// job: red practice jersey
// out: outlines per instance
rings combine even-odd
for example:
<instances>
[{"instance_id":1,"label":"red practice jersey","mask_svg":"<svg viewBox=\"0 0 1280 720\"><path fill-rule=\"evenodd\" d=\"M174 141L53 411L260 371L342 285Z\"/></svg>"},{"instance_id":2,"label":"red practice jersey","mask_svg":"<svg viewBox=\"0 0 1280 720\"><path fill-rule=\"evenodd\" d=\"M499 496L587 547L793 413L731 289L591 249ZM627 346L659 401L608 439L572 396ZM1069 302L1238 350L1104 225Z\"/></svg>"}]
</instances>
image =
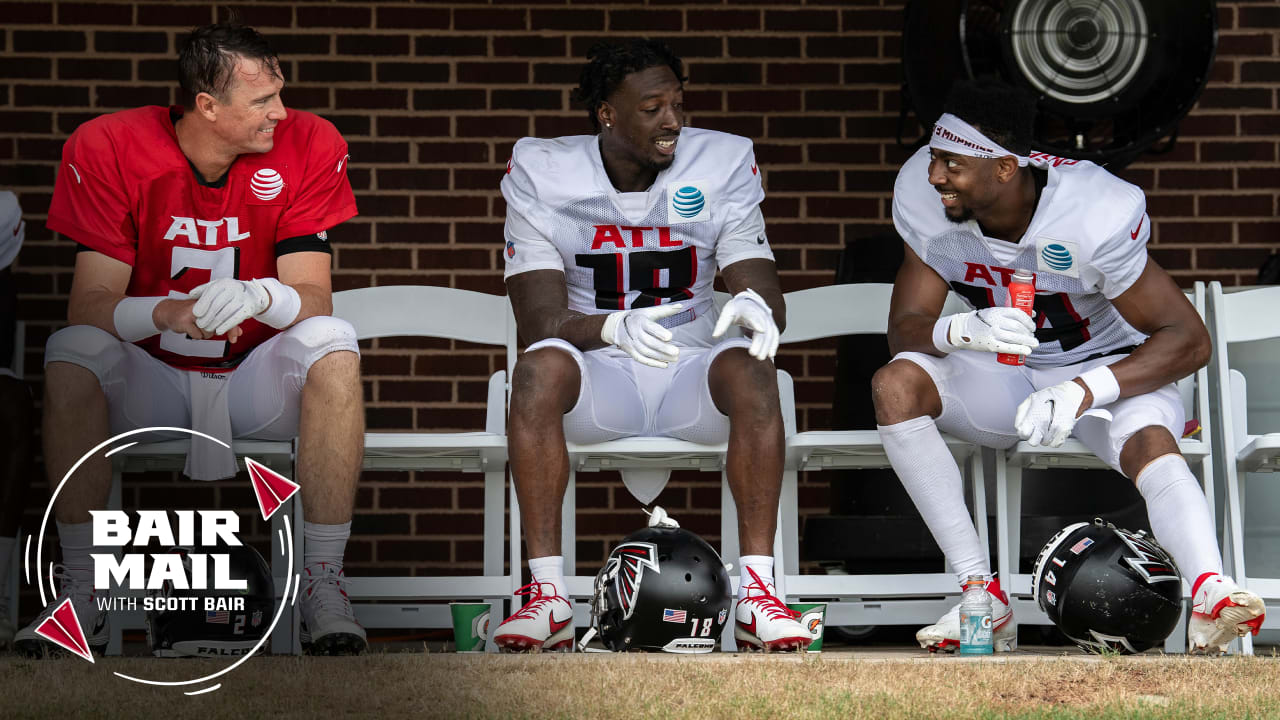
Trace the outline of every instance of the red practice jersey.
<instances>
[{"instance_id":1,"label":"red practice jersey","mask_svg":"<svg viewBox=\"0 0 1280 720\"><path fill-rule=\"evenodd\" d=\"M277 277L276 256L295 250L327 249L325 231L358 214L346 170L347 144L332 124L311 113L293 110L276 127L272 151L241 155L221 180L211 185L200 178L178 145L174 124L182 109L150 106L98 117L80 126L66 142L47 221L48 227L93 250L133 266L126 295L185 298L190 290L215 278L232 277L243 280ZM244 333L234 346L221 337L198 341L176 332L165 332L137 343L168 364L184 368L226 368L278 331L251 318L240 325ZM310 236L311 243L276 244Z\"/></svg>"}]
</instances>

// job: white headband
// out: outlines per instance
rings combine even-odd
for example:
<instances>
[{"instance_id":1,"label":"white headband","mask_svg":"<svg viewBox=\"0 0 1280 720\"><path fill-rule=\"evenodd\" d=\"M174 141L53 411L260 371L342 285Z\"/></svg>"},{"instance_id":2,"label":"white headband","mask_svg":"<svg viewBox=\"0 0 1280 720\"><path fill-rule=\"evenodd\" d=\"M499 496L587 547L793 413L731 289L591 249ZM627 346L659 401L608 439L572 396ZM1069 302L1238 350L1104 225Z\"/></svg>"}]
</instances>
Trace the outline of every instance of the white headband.
<instances>
[{"instance_id":1,"label":"white headband","mask_svg":"<svg viewBox=\"0 0 1280 720\"><path fill-rule=\"evenodd\" d=\"M935 123L929 145L932 148L956 154L980 158L997 158L1011 155L1016 158L1020 167L1028 165L1029 158L1007 150L989 138L983 133L955 115L945 112Z\"/></svg>"}]
</instances>

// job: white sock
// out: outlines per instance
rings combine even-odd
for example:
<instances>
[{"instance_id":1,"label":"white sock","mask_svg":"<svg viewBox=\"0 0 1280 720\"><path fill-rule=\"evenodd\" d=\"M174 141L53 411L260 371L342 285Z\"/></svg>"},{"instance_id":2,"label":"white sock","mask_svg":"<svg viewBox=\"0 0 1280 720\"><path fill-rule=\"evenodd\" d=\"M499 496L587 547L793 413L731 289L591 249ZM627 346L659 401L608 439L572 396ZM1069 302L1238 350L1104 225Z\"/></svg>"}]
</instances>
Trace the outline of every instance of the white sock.
<instances>
[{"instance_id":1,"label":"white sock","mask_svg":"<svg viewBox=\"0 0 1280 720\"><path fill-rule=\"evenodd\" d=\"M65 523L55 520L62 554L62 562L68 574L78 579L93 582L94 564L91 556L95 551L92 539L92 522L76 523Z\"/></svg>"},{"instance_id":2,"label":"white sock","mask_svg":"<svg viewBox=\"0 0 1280 720\"><path fill-rule=\"evenodd\" d=\"M742 589L757 582L747 570L753 571L767 586L774 586L774 560L773 556L751 555L745 555L739 557L740 571L739 597L747 597Z\"/></svg>"},{"instance_id":3,"label":"white sock","mask_svg":"<svg viewBox=\"0 0 1280 720\"><path fill-rule=\"evenodd\" d=\"M1215 524L1210 516L1203 492L1184 459L1178 454L1167 454L1149 463L1137 476L1136 484L1147 505L1149 521L1156 541L1169 552L1183 577L1191 585L1203 573L1222 573L1221 555L1215 532Z\"/></svg>"},{"instance_id":4,"label":"white sock","mask_svg":"<svg viewBox=\"0 0 1280 720\"><path fill-rule=\"evenodd\" d=\"M351 521L341 524L321 524L304 521L303 525L304 547L304 567L322 562L335 565L341 568L346 543L350 535Z\"/></svg>"},{"instance_id":5,"label":"white sock","mask_svg":"<svg viewBox=\"0 0 1280 720\"><path fill-rule=\"evenodd\" d=\"M548 583L554 586L556 595L568 599L567 587L564 577L564 556L545 556L543 557L529 559L528 566L534 581L541 583Z\"/></svg>"},{"instance_id":6,"label":"white sock","mask_svg":"<svg viewBox=\"0 0 1280 720\"><path fill-rule=\"evenodd\" d=\"M11 556L17 541L16 537L6 537L0 536L0 601L7 600L6 592L8 588L9 570L11 566Z\"/></svg>"},{"instance_id":7,"label":"white sock","mask_svg":"<svg viewBox=\"0 0 1280 720\"><path fill-rule=\"evenodd\" d=\"M956 573L958 582L963 584L970 575L991 576L987 547L981 543L968 512L963 493L963 482L959 468L941 436L933 419L926 415L888 426L877 426L890 463L919 511L932 535Z\"/></svg>"}]
</instances>

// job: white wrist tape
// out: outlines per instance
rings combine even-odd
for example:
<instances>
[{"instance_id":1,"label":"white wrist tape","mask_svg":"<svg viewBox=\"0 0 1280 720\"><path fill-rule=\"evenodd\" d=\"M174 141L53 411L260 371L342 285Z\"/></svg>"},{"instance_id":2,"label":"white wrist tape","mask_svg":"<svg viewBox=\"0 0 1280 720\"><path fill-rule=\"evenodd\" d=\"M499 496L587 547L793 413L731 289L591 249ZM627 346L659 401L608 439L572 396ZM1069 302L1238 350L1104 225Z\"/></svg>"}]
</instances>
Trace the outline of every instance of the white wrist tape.
<instances>
[{"instance_id":1,"label":"white wrist tape","mask_svg":"<svg viewBox=\"0 0 1280 720\"><path fill-rule=\"evenodd\" d=\"M1103 407L1116 401L1119 397L1120 389L1114 374L1108 366L1100 366L1082 373L1079 377L1089 389L1093 396L1092 407Z\"/></svg>"},{"instance_id":2,"label":"white wrist tape","mask_svg":"<svg viewBox=\"0 0 1280 720\"><path fill-rule=\"evenodd\" d=\"M150 296L146 297L126 297L114 306L113 321L117 335L126 342L136 342L161 333L156 325L153 316L154 309L159 303L169 298L161 296Z\"/></svg>"},{"instance_id":3,"label":"white wrist tape","mask_svg":"<svg viewBox=\"0 0 1280 720\"><path fill-rule=\"evenodd\" d=\"M939 318L935 324L933 329L932 336L934 346L942 353L948 354L958 349L949 339L951 325L954 315L947 315Z\"/></svg>"},{"instance_id":4,"label":"white wrist tape","mask_svg":"<svg viewBox=\"0 0 1280 720\"><path fill-rule=\"evenodd\" d=\"M627 311L617 311L609 314L606 318L601 331L601 339L608 344L615 344L617 335L617 328L622 319L625 315Z\"/></svg>"},{"instance_id":5,"label":"white wrist tape","mask_svg":"<svg viewBox=\"0 0 1280 720\"><path fill-rule=\"evenodd\" d=\"M266 289L271 298L271 303L268 309L256 316L257 320L274 328L281 329L287 327L295 321L301 309L301 299L296 290L274 278L263 278L255 280Z\"/></svg>"}]
</instances>

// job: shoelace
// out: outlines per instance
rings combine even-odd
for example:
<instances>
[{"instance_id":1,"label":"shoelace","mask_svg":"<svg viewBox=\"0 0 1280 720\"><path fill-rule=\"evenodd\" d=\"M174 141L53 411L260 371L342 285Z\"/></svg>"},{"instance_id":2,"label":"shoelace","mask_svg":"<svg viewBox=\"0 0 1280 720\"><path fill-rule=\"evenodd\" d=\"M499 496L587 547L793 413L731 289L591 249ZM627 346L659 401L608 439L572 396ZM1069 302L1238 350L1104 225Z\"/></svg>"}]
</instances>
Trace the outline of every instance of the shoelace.
<instances>
[{"instance_id":1,"label":"shoelace","mask_svg":"<svg viewBox=\"0 0 1280 720\"><path fill-rule=\"evenodd\" d=\"M567 601L566 599L556 594L552 583L534 581L518 589L514 595L532 596L531 600L507 620L522 619L535 619L538 611L544 603L558 599ZM548 585L551 589L551 594L543 594L542 585Z\"/></svg>"},{"instance_id":2,"label":"shoelace","mask_svg":"<svg viewBox=\"0 0 1280 720\"><path fill-rule=\"evenodd\" d=\"M321 566L318 574L311 575L313 566L305 568L308 575L304 589L306 595L314 605L318 613L325 612L351 617L352 613L349 599L346 592L342 588L343 576L342 571L327 563L317 563Z\"/></svg>"},{"instance_id":3,"label":"shoelace","mask_svg":"<svg viewBox=\"0 0 1280 720\"><path fill-rule=\"evenodd\" d=\"M743 592L759 590L759 595L743 597L740 602L752 603L757 605L771 620L788 619L794 620L799 618L801 614L788 608L771 592L766 584L749 566L747 569L754 582L742 588Z\"/></svg>"},{"instance_id":4,"label":"shoelace","mask_svg":"<svg viewBox=\"0 0 1280 720\"><path fill-rule=\"evenodd\" d=\"M72 574L67 567L61 564L57 564L53 566L52 577L57 583L60 592L54 602L49 604L48 608L56 608L64 598L71 598L75 604L91 603L96 593L91 579L78 577Z\"/></svg>"}]
</instances>

